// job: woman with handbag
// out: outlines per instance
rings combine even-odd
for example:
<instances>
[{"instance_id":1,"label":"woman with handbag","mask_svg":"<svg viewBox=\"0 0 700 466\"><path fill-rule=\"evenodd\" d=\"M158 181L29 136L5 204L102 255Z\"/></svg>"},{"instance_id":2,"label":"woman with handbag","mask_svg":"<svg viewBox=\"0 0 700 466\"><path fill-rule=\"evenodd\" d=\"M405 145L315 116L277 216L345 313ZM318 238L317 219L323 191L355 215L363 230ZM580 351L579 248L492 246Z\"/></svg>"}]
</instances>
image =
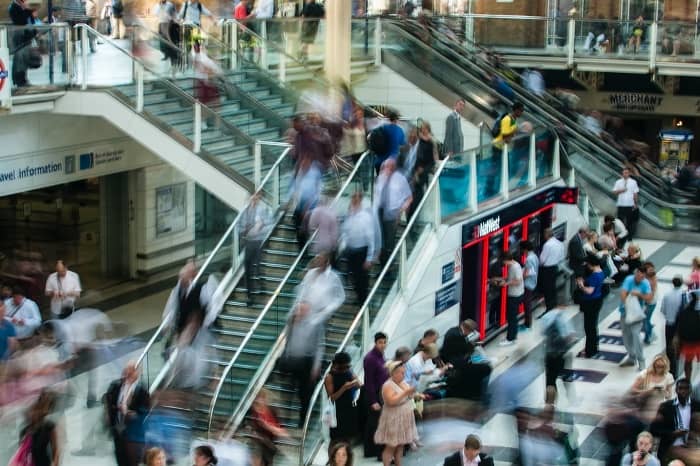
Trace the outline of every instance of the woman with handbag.
<instances>
[{"instance_id":1,"label":"woman with handbag","mask_svg":"<svg viewBox=\"0 0 700 466\"><path fill-rule=\"evenodd\" d=\"M19 448L8 464L8 466L58 466L60 462L61 448L58 442L58 433L56 424L47 418L53 411L56 406L57 398L56 394L48 390L44 390L33 405L29 409L27 416L27 424L21 431Z\"/></svg>"},{"instance_id":2,"label":"woman with handbag","mask_svg":"<svg viewBox=\"0 0 700 466\"><path fill-rule=\"evenodd\" d=\"M334 357L330 371L324 379L324 386L329 399L329 403L334 405L335 411L335 427L331 421L329 425L331 443L341 441L352 442L358 433L357 410L354 401L361 385L360 381L351 370L351 358L347 352L339 352Z\"/></svg>"}]
</instances>

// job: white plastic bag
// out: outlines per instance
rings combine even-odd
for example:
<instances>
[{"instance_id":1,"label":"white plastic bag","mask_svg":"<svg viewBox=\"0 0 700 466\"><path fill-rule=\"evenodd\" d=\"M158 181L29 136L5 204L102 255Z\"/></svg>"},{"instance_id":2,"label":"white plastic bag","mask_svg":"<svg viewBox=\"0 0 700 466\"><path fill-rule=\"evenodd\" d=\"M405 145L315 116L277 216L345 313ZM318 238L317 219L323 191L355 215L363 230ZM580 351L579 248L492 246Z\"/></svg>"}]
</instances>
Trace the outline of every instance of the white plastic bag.
<instances>
[{"instance_id":1,"label":"white plastic bag","mask_svg":"<svg viewBox=\"0 0 700 466\"><path fill-rule=\"evenodd\" d=\"M644 319L645 315L644 311L637 297L630 294L628 294L624 304L625 313L624 318L624 322L628 325L636 323Z\"/></svg>"},{"instance_id":2,"label":"white plastic bag","mask_svg":"<svg viewBox=\"0 0 700 466\"><path fill-rule=\"evenodd\" d=\"M325 407L323 412L322 421L323 425L329 428L337 428L337 423L335 403L329 399Z\"/></svg>"}]
</instances>

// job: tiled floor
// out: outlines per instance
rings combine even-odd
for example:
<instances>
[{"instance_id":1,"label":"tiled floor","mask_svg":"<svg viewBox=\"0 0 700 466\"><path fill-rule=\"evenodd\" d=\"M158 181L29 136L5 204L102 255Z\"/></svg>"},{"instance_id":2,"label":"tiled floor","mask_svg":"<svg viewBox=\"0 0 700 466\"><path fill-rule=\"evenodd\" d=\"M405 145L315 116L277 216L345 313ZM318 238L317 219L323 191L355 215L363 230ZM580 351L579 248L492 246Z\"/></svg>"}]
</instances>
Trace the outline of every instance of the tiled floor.
<instances>
[{"instance_id":1,"label":"tiled floor","mask_svg":"<svg viewBox=\"0 0 700 466\"><path fill-rule=\"evenodd\" d=\"M557 409L575 420L582 457L581 466L600 466L606 452L600 422L607 409L610 398L620 394L629 388L636 374L635 368L620 368L613 362L583 359L572 357L571 368L600 371L606 374L601 383L575 382L566 384L560 382L560 397ZM468 432L480 433L487 450L493 454L498 465L508 465L516 452L518 444L513 416L496 412L482 426L456 420L442 420L440 427L427 425L421 426L421 436L425 446L407 456L404 463L409 466L429 466L442 464L442 459L459 446ZM84 409L84 394L75 405L66 411L63 423L66 444L62 464L73 466L105 466L114 464L111 443L105 435L94 431L92 427L98 424L101 408ZM541 367L542 354L540 321L536 319L533 330L520 334L518 349L500 347L494 342L485 347L495 366L492 380L497 382L500 377L507 377L515 362L523 357L526 364L534 364L533 379L524 382L521 398L522 405L537 410L543 406L544 376ZM98 393L104 391L109 381L116 377L127 360L137 357L149 334L160 321L163 305L167 297L167 291L145 297L110 311L109 316L114 320L128 323L131 335L140 335L141 341L132 343L128 350L114 361L96 369L99 380ZM696 247L638 240L647 258L657 262L659 267L660 296L671 287L670 280L676 272L687 276L693 256L700 254L700 248ZM0 464L5 464L16 445L17 430L21 422L21 409L5 409L0 414ZM602 335L619 336L621 331L613 325L618 319L616 296L610 295L599 327ZM564 312L581 335L581 320L577 307L570 307ZM663 349L663 336L644 349L648 361ZM87 372L71 379L71 384L79 394L85 392ZM84 442L96 448L95 456L76 456L71 453L84 446ZM161 363L160 350L156 349L150 359L149 373L154 374ZM375 460L361 458L361 448L356 453L356 465L379 465ZM613 352L625 352L621 346L614 344L602 344L600 349ZM573 357L583 348L583 340L579 340L569 352ZM653 320L657 329L663 328L663 319L657 311ZM314 464L323 465L326 460L322 451Z\"/></svg>"}]
</instances>

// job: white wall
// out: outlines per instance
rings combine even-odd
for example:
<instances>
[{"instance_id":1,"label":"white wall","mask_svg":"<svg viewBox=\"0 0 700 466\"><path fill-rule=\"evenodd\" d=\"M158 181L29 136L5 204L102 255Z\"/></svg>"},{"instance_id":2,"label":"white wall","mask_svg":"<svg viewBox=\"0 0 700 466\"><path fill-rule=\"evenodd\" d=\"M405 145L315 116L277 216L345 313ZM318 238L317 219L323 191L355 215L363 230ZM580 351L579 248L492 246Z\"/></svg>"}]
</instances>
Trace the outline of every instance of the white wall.
<instances>
[{"instance_id":1,"label":"white wall","mask_svg":"<svg viewBox=\"0 0 700 466\"><path fill-rule=\"evenodd\" d=\"M402 118L407 118L414 121L419 117L430 123L434 136L441 141L444 139L446 118L452 109L446 106L413 84L384 65L382 65L379 69L368 73L367 78L353 87L353 91L360 101L367 105L386 105L399 111ZM476 126L462 119L462 128L465 142L464 149L478 146L478 130Z\"/></svg>"}]
</instances>

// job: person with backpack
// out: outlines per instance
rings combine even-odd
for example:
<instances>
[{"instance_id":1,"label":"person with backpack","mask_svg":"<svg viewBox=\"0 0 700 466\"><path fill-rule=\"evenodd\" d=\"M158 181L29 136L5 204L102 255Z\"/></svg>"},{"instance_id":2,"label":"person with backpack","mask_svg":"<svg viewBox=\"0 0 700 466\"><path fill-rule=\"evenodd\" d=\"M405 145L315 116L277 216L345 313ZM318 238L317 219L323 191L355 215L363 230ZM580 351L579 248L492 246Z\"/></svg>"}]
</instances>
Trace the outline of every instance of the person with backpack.
<instances>
[{"instance_id":1,"label":"person with backpack","mask_svg":"<svg viewBox=\"0 0 700 466\"><path fill-rule=\"evenodd\" d=\"M195 37L199 35L196 31L201 28L201 24L202 16L207 16L213 19L213 14L198 0L185 0L179 13L179 17L183 24L183 35L185 44L184 51L184 57L189 58L190 52L190 48L193 47L195 41Z\"/></svg>"},{"instance_id":2,"label":"person with backpack","mask_svg":"<svg viewBox=\"0 0 700 466\"><path fill-rule=\"evenodd\" d=\"M605 274L602 270L599 258L596 256L591 256L586 261L589 273L586 277L579 277L576 281L578 290L580 294L579 307L584 317L584 330L586 339L584 354L586 358L593 358L598 352L598 323L599 315L605 295ZM609 286L607 290L609 293Z\"/></svg>"},{"instance_id":3,"label":"person with backpack","mask_svg":"<svg viewBox=\"0 0 700 466\"><path fill-rule=\"evenodd\" d=\"M494 155L498 154L502 151L505 144L509 144L512 140L518 128L517 119L521 117L524 112L524 105L520 102L515 101L513 104L510 112L499 116L494 123L491 132L493 139L492 143L494 150Z\"/></svg>"},{"instance_id":4,"label":"person with backpack","mask_svg":"<svg viewBox=\"0 0 700 466\"><path fill-rule=\"evenodd\" d=\"M368 140L368 145L370 149L375 155L374 164L377 175L383 163L389 158L397 159L401 150L407 143L405 134L402 128L398 125L399 115L396 111L390 110L387 115L389 122L374 129L370 134Z\"/></svg>"}]
</instances>

